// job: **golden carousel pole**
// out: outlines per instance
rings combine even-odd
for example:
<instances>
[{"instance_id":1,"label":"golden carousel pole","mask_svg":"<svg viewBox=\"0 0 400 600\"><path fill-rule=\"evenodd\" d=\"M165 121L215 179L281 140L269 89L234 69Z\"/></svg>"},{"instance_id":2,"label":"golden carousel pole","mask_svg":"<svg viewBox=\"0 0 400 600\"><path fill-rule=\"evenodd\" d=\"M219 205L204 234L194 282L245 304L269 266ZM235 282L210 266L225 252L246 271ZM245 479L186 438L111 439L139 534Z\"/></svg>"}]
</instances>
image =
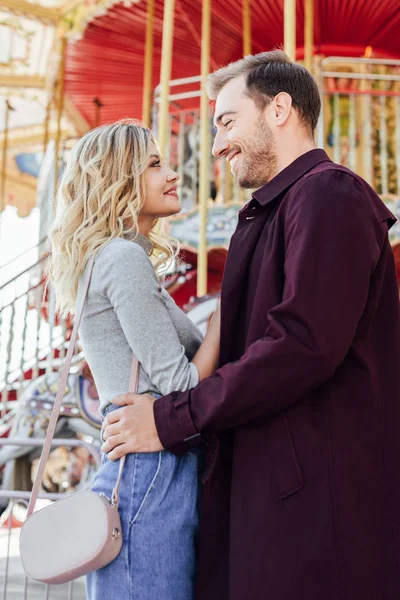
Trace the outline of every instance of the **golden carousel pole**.
<instances>
[{"instance_id":1,"label":"golden carousel pole","mask_svg":"<svg viewBox=\"0 0 400 600\"><path fill-rule=\"evenodd\" d=\"M251 25L250 4L250 0L243 0L243 12L242 16L243 26L243 56L251 54Z\"/></svg>"},{"instance_id":2,"label":"golden carousel pole","mask_svg":"<svg viewBox=\"0 0 400 600\"><path fill-rule=\"evenodd\" d=\"M158 140L162 156L166 156L166 148L168 136L169 95L171 73L173 41L174 19L175 0L165 0L164 7L162 46L161 79L160 110Z\"/></svg>"},{"instance_id":3,"label":"golden carousel pole","mask_svg":"<svg viewBox=\"0 0 400 600\"><path fill-rule=\"evenodd\" d=\"M209 170L210 166L210 134L209 111L209 103L205 88L206 80L209 73L210 55L211 9L211 0L203 0L202 5L202 32L201 55L201 76L202 84L200 110L200 130L201 134L200 145L200 173L199 192L200 224L197 281L197 296L204 296L207 292L207 218L210 184Z\"/></svg>"},{"instance_id":4,"label":"golden carousel pole","mask_svg":"<svg viewBox=\"0 0 400 600\"><path fill-rule=\"evenodd\" d=\"M54 208L55 208L58 185L59 163L59 155L61 136L61 122L64 106L64 83L65 71L66 51L67 41L65 35L61 39L61 49L59 71L58 77L57 100L57 130L55 144L55 161L54 184Z\"/></svg>"},{"instance_id":5,"label":"golden carousel pole","mask_svg":"<svg viewBox=\"0 0 400 600\"><path fill-rule=\"evenodd\" d=\"M7 165L8 143L9 122L9 118L10 112L14 110L10 103L8 99L6 100L5 121L3 139L2 167L1 172L1 178L0 201L0 218L6 205L6 175Z\"/></svg>"},{"instance_id":6,"label":"golden carousel pole","mask_svg":"<svg viewBox=\"0 0 400 600\"><path fill-rule=\"evenodd\" d=\"M312 73L313 46L314 26L314 5L313 0L305 0L305 12L304 35L304 64L307 69Z\"/></svg>"},{"instance_id":7,"label":"golden carousel pole","mask_svg":"<svg viewBox=\"0 0 400 600\"><path fill-rule=\"evenodd\" d=\"M296 44L296 0L284 0L284 49L289 58L293 61L295 60Z\"/></svg>"},{"instance_id":8,"label":"golden carousel pole","mask_svg":"<svg viewBox=\"0 0 400 600\"><path fill-rule=\"evenodd\" d=\"M151 108L152 78L153 56L154 30L154 16L155 0L148 0L147 13L146 35L145 50L145 59L144 74L143 91L142 114L142 122L149 128L151 124Z\"/></svg>"},{"instance_id":9,"label":"golden carousel pole","mask_svg":"<svg viewBox=\"0 0 400 600\"><path fill-rule=\"evenodd\" d=\"M251 35L251 23L250 4L250 0L242 0L242 29L243 27L242 42L243 46L242 47L243 56L250 55L251 53L252 42ZM239 201L244 204L246 201L246 190L242 188L237 191ZM232 172L229 172L229 177L233 180Z\"/></svg>"},{"instance_id":10,"label":"golden carousel pole","mask_svg":"<svg viewBox=\"0 0 400 600\"><path fill-rule=\"evenodd\" d=\"M46 108L46 112L44 126L43 152L44 156L45 155L47 148L49 137L49 125L51 113L52 99L52 94L50 94L49 100L48 100Z\"/></svg>"}]
</instances>

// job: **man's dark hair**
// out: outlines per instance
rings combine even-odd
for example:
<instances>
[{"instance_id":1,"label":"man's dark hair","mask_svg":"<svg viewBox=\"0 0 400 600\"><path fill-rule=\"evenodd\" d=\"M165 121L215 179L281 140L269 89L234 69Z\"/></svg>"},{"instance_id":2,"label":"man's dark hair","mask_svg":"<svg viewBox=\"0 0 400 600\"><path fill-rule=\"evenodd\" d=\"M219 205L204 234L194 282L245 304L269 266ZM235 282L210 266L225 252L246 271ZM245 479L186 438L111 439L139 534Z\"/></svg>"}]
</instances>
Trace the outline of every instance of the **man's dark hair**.
<instances>
[{"instance_id":1,"label":"man's dark hair","mask_svg":"<svg viewBox=\"0 0 400 600\"><path fill-rule=\"evenodd\" d=\"M307 69L301 65L291 61L283 51L278 50L249 55L238 61L232 63L210 74L207 79L206 90L210 99L214 101L222 88L230 81L235 78L243 75L247 76L247 95L252 98L260 110L264 109L277 94L284 91L291 96L293 106L297 111L301 121L314 132L317 124L321 108L321 101L317 84Z\"/></svg>"}]
</instances>

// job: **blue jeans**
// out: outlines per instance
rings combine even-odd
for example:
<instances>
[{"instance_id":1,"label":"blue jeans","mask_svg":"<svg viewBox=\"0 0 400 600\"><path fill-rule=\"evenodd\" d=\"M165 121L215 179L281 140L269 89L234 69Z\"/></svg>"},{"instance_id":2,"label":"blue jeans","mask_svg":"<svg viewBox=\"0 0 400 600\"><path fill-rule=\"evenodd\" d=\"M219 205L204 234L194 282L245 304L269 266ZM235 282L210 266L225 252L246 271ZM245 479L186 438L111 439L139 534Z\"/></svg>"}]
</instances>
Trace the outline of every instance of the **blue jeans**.
<instances>
[{"instance_id":1,"label":"blue jeans","mask_svg":"<svg viewBox=\"0 0 400 600\"><path fill-rule=\"evenodd\" d=\"M198 454L190 451L182 457L177 457L166 451L152 453L127 455L121 482L119 511L122 525L123 544L121 552L113 562L86 577L87 600L192 600L194 593L196 543L199 521L198 501L200 488ZM119 461L111 462L103 454L101 466L94 479L92 490L110 497L118 475ZM105 412L119 407L109 406Z\"/></svg>"}]
</instances>

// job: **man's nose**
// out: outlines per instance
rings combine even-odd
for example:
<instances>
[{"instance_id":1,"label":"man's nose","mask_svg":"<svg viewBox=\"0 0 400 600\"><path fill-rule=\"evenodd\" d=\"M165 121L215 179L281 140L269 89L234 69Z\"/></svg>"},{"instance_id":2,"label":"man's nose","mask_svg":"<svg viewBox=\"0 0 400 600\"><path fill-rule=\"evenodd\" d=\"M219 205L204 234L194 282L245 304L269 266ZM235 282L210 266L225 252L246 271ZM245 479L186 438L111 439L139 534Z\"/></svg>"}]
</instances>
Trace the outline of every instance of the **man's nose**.
<instances>
[{"instance_id":1,"label":"man's nose","mask_svg":"<svg viewBox=\"0 0 400 600\"><path fill-rule=\"evenodd\" d=\"M217 132L214 141L212 151L213 156L217 158L221 157L225 155L226 155L229 145L225 137L222 132L218 131Z\"/></svg>"}]
</instances>

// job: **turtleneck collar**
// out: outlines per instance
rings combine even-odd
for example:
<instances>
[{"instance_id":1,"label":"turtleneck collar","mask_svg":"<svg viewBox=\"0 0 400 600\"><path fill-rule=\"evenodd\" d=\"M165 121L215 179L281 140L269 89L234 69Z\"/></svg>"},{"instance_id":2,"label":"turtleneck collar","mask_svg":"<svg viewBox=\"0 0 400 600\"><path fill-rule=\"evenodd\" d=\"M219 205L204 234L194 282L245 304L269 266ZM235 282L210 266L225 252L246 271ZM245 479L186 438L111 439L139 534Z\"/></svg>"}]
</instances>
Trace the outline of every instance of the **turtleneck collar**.
<instances>
[{"instance_id":1,"label":"turtleneck collar","mask_svg":"<svg viewBox=\"0 0 400 600\"><path fill-rule=\"evenodd\" d=\"M136 243L140 245L145 251L147 255L150 255L153 249L153 244L147 237L137 232L133 229L125 232L124 231L123 238Z\"/></svg>"}]
</instances>

